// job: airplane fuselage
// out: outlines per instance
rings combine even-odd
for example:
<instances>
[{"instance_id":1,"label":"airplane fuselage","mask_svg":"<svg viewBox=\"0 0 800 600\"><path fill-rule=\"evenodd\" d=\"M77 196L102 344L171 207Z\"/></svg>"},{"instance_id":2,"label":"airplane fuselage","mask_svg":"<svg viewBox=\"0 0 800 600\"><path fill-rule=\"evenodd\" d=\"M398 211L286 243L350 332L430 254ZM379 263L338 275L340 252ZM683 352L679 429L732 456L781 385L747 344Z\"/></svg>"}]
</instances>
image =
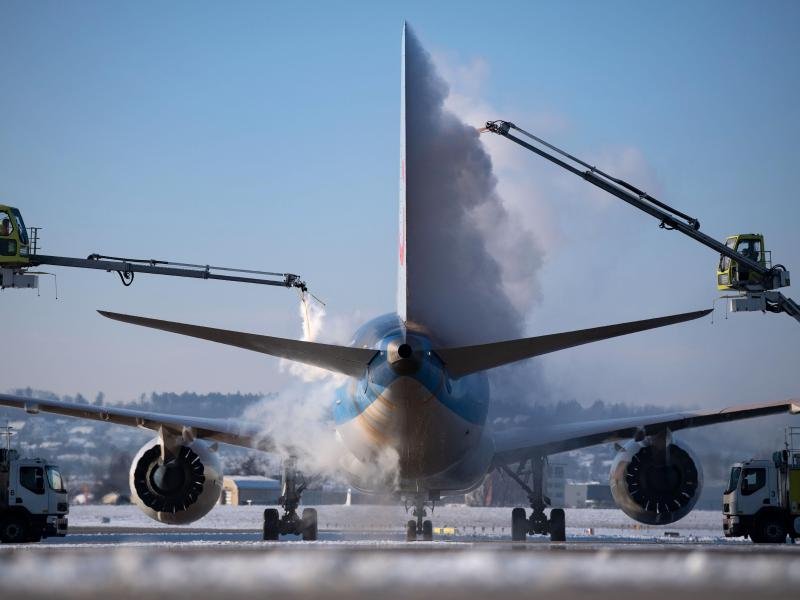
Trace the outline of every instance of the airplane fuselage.
<instances>
[{"instance_id":1,"label":"airplane fuselage","mask_svg":"<svg viewBox=\"0 0 800 600\"><path fill-rule=\"evenodd\" d=\"M490 467L494 450L490 435L484 435L489 401L489 382L484 372L455 379L448 376L445 365L433 351L432 336L422 329L401 321L397 315L388 314L368 322L355 335L351 346L379 350L361 379L353 379L337 391L333 410L338 436L350 455L344 466L354 486L365 491L385 491L413 494L453 493L467 491L480 485ZM382 479L372 476L373 471L390 477Z\"/></svg>"}]
</instances>

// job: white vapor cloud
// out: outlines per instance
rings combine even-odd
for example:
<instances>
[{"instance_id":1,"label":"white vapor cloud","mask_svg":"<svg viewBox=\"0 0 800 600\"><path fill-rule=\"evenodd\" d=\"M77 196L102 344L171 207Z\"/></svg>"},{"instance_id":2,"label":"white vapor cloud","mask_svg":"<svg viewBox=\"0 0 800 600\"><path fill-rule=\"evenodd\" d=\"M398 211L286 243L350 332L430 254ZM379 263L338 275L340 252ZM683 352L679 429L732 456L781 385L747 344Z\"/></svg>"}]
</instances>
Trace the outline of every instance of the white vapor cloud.
<instances>
[{"instance_id":1,"label":"white vapor cloud","mask_svg":"<svg viewBox=\"0 0 800 600\"><path fill-rule=\"evenodd\" d=\"M582 266L574 249L596 247L605 254L610 243L618 248L608 255L609 261L625 260L619 253L631 233L609 216L609 211L620 208L618 200L496 134L486 133L480 136L480 144L490 158L495 182L494 201L478 211L480 227L488 251L502 267L502 292L521 317L520 336L564 330L570 326L551 329L541 321L541 305L546 305L551 312L555 304L568 311L576 311L572 298L560 301L559 296L569 293L557 285L564 280L562 274L549 271L550 277L542 278L546 268L581 273ZM434 54L434 63L450 85L442 106L468 126L481 127L489 120L504 119L557 144L571 133L573 126L568 116L558 111L495 106L488 100L492 68L482 57L464 61L443 52ZM490 372L495 400L519 407L571 392L567 389L553 390L539 361L533 360ZM630 145L573 150L604 170L658 195L662 190L658 178L640 150ZM503 212L505 219L493 220L493 208ZM530 234L534 244L520 243ZM512 230L508 232L503 223L511 223ZM591 284L584 289L591 294Z\"/></svg>"},{"instance_id":2,"label":"white vapor cloud","mask_svg":"<svg viewBox=\"0 0 800 600\"><path fill-rule=\"evenodd\" d=\"M408 315L410 320L428 327L443 345L462 345L522 337L524 314L533 307L538 289L537 275L543 255L533 233L513 218L499 193L491 159L483 147L475 127L463 121L447 108L448 85L438 73L430 57L410 30L406 37L406 126ZM481 62L474 67L463 69L464 77L477 85L487 67Z\"/></svg>"},{"instance_id":3,"label":"white vapor cloud","mask_svg":"<svg viewBox=\"0 0 800 600\"><path fill-rule=\"evenodd\" d=\"M408 318L429 328L441 344L448 346L465 345L525 337L525 316L536 306L540 292L538 277L543 261L542 249L532 229L516 217L499 191L492 160L482 143L475 125L472 113L461 119L447 105L452 97L465 108L468 103L454 96L414 34L406 33L406 107ZM501 403L524 403L543 393L539 364L528 361L489 372L494 400ZM467 90L477 91L488 71L486 63L480 61L456 71L456 76L468 82Z\"/></svg>"},{"instance_id":4,"label":"white vapor cloud","mask_svg":"<svg viewBox=\"0 0 800 600\"><path fill-rule=\"evenodd\" d=\"M244 416L247 420L264 424L260 434L271 441L275 453L282 457L293 456L297 458L297 466L307 477L322 476L328 479L341 480L345 469L353 470L351 458L337 438L331 411L332 402L337 389L353 381L348 377L309 365L282 359L281 368L295 377L294 381L285 387L276 398L267 398L250 408ZM324 305L307 296L300 304L299 311L302 335L300 340L345 345L363 319L360 312L328 318ZM360 465L358 476L364 487L380 489L387 485L391 490L398 477L398 454L389 449L376 455L372 464Z\"/></svg>"}]
</instances>

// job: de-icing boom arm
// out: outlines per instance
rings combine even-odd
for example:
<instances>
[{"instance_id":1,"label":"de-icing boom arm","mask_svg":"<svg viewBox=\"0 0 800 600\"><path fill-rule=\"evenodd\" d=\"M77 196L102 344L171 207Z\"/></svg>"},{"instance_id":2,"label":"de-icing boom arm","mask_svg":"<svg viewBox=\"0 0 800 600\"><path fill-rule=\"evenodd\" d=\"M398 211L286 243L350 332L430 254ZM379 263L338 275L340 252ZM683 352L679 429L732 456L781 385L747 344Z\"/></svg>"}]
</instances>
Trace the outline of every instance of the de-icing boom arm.
<instances>
[{"instance_id":1,"label":"de-icing boom arm","mask_svg":"<svg viewBox=\"0 0 800 600\"><path fill-rule=\"evenodd\" d=\"M788 273L782 265L769 267L738 252L733 248L701 232L698 220L658 200L644 191L589 164L507 121L497 120L488 122L479 131L496 133L544 158L660 221L660 228L676 230L736 262L758 276L759 281L752 293L762 293L766 298L766 309L775 312L785 312L800 322L800 305L778 292L771 291L789 284ZM512 134L512 129L533 142L529 143Z\"/></svg>"}]
</instances>

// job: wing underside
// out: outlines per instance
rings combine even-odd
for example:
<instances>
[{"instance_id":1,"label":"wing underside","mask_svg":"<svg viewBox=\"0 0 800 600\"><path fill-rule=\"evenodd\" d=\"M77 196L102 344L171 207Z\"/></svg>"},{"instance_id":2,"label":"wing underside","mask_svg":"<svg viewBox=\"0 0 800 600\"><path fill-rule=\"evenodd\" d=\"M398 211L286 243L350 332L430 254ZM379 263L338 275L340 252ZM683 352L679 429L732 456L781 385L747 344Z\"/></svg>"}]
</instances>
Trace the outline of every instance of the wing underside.
<instances>
[{"instance_id":1,"label":"wing underside","mask_svg":"<svg viewBox=\"0 0 800 600\"><path fill-rule=\"evenodd\" d=\"M495 443L495 465L511 464L535 455L548 455L615 441L633 438L639 432L649 435L667 429L674 431L763 416L786 413L800 414L800 398L784 401L738 406L714 410L672 413L642 417L589 421L532 428L517 428L496 432L492 435Z\"/></svg>"}]
</instances>

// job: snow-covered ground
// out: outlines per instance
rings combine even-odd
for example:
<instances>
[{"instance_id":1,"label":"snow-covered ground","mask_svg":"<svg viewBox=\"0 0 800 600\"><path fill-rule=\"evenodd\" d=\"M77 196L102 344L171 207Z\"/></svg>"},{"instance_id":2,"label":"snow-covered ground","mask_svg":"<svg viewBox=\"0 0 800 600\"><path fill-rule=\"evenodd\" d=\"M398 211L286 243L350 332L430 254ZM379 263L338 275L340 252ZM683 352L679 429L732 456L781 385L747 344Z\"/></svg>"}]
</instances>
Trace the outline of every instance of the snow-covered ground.
<instances>
[{"instance_id":1,"label":"snow-covered ground","mask_svg":"<svg viewBox=\"0 0 800 600\"><path fill-rule=\"evenodd\" d=\"M636 538L665 538L665 532L677 532L681 538L692 537L704 540L723 540L721 513L716 511L694 511L680 521L666 526L648 526L637 523L616 509L566 509L567 533L573 537L606 536ZM326 505L317 507L320 529L324 531L359 532L402 532L406 521L410 518L402 506ZM470 536L502 537L510 535L510 508L491 508L444 505L436 508L430 517L436 527L455 527L459 537ZM76 506L71 508L69 518L71 527L111 528L130 527L156 530L165 526L147 517L134 506ZM264 506L222 506L216 507L206 516L192 524L192 528L223 530L254 530L260 528Z\"/></svg>"},{"instance_id":2,"label":"snow-covered ground","mask_svg":"<svg viewBox=\"0 0 800 600\"><path fill-rule=\"evenodd\" d=\"M540 536L523 545L509 542L510 508L438 507L432 516L436 527L457 527L458 535L449 539L438 536L435 542L403 542L403 524L408 517L400 506L318 506L321 530L319 543L262 542L258 531L264 506L218 506L206 517L179 532L148 519L133 506L80 506L72 508L70 519L73 532L65 538L21 546L0 546L0 597L36 600L101 598L130 599L164 595L174 600L223 597L227 600L257 597L351 599L435 598L443 600L490 596L617 600L621 597L641 597L653 600L690 596L773 599L791 598L800 584L800 546L755 546L745 542L723 543L719 512L698 510L678 523L663 527L640 528L618 510L567 509L568 543L553 545ZM664 537L664 531L680 532L680 538Z\"/></svg>"},{"instance_id":3,"label":"snow-covered ground","mask_svg":"<svg viewBox=\"0 0 800 600\"><path fill-rule=\"evenodd\" d=\"M0 594L4 598L46 599L127 598L167 597L175 599L272 597L291 600L297 598L355 599L434 598L441 600L485 597L617 600L628 596L657 600L680 597L785 599L794 597L800 581L797 552L767 552L752 546L690 548L679 552L672 546L635 544L607 545L555 544L508 545L443 543L373 543L341 545L334 543L235 542L204 544L149 544L142 546L60 547L39 545L0 554Z\"/></svg>"}]
</instances>

